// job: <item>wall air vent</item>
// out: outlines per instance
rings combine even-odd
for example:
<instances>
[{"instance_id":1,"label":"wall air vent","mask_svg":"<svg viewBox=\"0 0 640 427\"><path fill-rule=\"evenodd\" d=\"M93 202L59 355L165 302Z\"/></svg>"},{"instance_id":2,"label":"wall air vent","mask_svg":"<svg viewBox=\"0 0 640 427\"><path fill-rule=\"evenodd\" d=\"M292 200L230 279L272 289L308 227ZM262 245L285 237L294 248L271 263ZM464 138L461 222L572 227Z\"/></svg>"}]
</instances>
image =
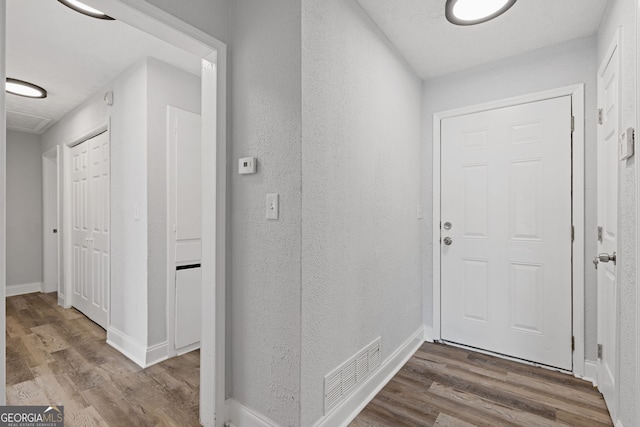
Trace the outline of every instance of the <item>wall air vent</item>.
<instances>
[{"instance_id":1,"label":"wall air vent","mask_svg":"<svg viewBox=\"0 0 640 427\"><path fill-rule=\"evenodd\" d=\"M377 369L381 363L381 348L380 350L381 337L379 337L326 376L325 375L324 388L324 413L326 414L336 406L369 377L371 373Z\"/></svg>"}]
</instances>

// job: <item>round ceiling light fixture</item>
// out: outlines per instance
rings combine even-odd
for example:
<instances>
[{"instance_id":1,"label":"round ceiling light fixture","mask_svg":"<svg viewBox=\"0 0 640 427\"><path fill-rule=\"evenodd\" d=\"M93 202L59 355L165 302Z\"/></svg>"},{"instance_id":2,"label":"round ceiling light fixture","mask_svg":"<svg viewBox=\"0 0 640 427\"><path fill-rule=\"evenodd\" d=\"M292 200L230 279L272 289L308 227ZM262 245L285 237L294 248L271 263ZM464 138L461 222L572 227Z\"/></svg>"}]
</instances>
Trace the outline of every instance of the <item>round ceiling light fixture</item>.
<instances>
[{"instance_id":1,"label":"round ceiling light fixture","mask_svg":"<svg viewBox=\"0 0 640 427\"><path fill-rule=\"evenodd\" d=\"M42 99L47 97L47 91L43 88L34 84L24 81L16 79L10 78L6 78L6 92L16 95L31 98L38 98Z\"/></svg>"},{"instance_id":2,"label":"round ceiling light fixture","mask_svg":"<svg viewBox=\"0 0 640 427\"><path fill-rule=\"evenodd\" d=\"M516 0L447 0L445 7L445 15L448 21L457 25L473 25L486 22L497 17L505 12L515 4Z\"/></svg>"},{"instance_id":3,"label":"round ceiling light fixture","mask_svg":"<svg viewBox=\"0 0 640 427\"><path fill-rule=\"evenodd\" d=\"M101 11L86 5L78 0L58 0L59 2L72 9L78 12L91 17L99 19L108 20L115 20L111 17L102 12Z\"/></svg>"}]
</instances>

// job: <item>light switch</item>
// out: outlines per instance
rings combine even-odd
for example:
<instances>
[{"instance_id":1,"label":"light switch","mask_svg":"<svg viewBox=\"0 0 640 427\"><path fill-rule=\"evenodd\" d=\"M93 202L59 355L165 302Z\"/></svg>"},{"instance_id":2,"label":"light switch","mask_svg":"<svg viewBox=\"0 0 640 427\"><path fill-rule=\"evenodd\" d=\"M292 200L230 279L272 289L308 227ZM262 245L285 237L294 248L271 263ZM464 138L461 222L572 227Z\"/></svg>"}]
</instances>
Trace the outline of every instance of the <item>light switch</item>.
<instances>
[{"instance_id":1,"label":"light switch","mask_svg":"<svg viewBox=\"0 0 640 427\"><path fill-rule=\"evenodd\" d=\"M266 218L272 220L277 220L279 217L279 194L267 194L266 199Z\"/></svg>"}]
</instances>

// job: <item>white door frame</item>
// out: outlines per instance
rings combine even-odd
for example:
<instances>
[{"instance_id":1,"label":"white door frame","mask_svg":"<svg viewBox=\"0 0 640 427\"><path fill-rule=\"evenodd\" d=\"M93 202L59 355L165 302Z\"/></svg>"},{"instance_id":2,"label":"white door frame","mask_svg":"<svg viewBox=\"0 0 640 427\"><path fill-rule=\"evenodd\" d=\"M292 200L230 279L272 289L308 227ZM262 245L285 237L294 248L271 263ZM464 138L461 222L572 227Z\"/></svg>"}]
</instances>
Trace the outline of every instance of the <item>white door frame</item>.
<instances>
[{"instance_id":1,"label":"white door frame","mask_svg":"<svg viewBox=\"0 0 640 427\"><path fill-rule=\"evenodd\" d=\"M575 129L573 135L573 151L572 160L573 172L572 187L573 197L572 206L575 237L572 248L573 304L573 335L575 339L575 349L573 353L573 375L580 377L584 377L584 231L584 144L585 140L584 129L584 84L579 84L490 102L436 113L433 117L433 224L432 248L433 252L433 340L441 340L441 260L440 253L441 193L441 120L451 117L469 114L526 103L564 96L572 96L572 113L575 118Z\"/></svg>"},{"instance_id":2,"label":"white door frame","mask_svg":"<svg viewBox=\"0 0 640 427\"><path fill-rule=\"evenodd\" d=\"M203 425L220 427L224 426L225 372L225 302L226 152L227 47L224 43L145 1L139 0L82 0L86 4L99 9L124 22L203 58L202 77L202 161L204 166L202 175L203 185L202 275L203 281L203 332L201 350L200 420ZM0 80L6 78L6 0L0 0ZM4 335L0 339L0 403L6 402L6 341ZM0 288L4 296L6 289L5 273L6 269L6 229L0 226ZM0 118L0 176L4 178L6 167L6 121L3 114ZM0 196L0 223L4 224L6 208L5 198ZM6 328L6 308L0 304L0 327ZM6 110L5 92L0 90L0 108ZM5 193L6 179L0 177L0 195ZM213 311L204 307L216 307Z\"/></svg>"},{"instance_id":3,"label":"white door frame","mask_svg":"<svg viewBox=\"0 0 640 427\"><path fill-rule=\"evenodd\" d=\"M61 303L61 296L65 293L60 291L62 268L60 264L61 245L60 232L60 205L59 201L60 197L59 170L60 165L59 148L60 147L56 146L42 154L43 202L43 279L42 292L51 292L47 271L49 264L54 264L57 266L56 289L58 292L58 302ZM57 247L56 257L51 252L51 239L55 240L55 244ZM52 214L55 214L55 221L51 221ZM48 179L51 175L55 176L55 180ZM54 236L53 229L59 230ZM55 188L55 194L50 191Z\"/></svg>"}]
</instances>

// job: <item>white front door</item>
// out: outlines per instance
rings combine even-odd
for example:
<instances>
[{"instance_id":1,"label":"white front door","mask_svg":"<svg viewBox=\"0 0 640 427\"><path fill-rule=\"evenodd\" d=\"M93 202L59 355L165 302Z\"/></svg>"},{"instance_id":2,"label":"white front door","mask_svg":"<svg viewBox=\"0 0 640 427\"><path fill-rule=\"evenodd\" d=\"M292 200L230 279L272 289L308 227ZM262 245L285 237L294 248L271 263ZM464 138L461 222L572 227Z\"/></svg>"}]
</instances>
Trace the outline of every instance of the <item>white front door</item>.
<instances>
[{"instance_id":1,"label":"white front door","mask_svg":"<svg viewBox=\"0 0 640 427\"><path fill-rule=\"evenodd\" d=\"M441 336L443 340L572 371L572 209L571 186L572 155L571 96L556 98L443 119L441 123L442 140L441 163Z\"/></svg>"},{"instance_id":2,"label":"white front door","mask_svg":"<svg viewBox=\"0 0 640 427\"><path fill-rule=\"evenodd\" d=\"M600 68L598 75L598 104L602 122L598 128L598 254L611 255L617 251L618 219L618 143L619 128L618 124L619 116L618 106L619 102L619 62L617 41L613 43ZM598 386L604 397L612 418L616 421L617 413L617 369L619 338L617 325L619 321L616 265L613 261L607 262L600 262L598 257L597 261L598 303L598 339L599 347Z\"/></svg>"},{"instance_id":3,"label":"white front door","mask_svg":"<svg viewBox=\"0 0 640 427\"><path fill-rule=\"evenodd\" d=\"M72 305L106 330L107 326L109 305L109 135L105 132L71 148L72 212Z\"/></svg>"}]
</instances>

